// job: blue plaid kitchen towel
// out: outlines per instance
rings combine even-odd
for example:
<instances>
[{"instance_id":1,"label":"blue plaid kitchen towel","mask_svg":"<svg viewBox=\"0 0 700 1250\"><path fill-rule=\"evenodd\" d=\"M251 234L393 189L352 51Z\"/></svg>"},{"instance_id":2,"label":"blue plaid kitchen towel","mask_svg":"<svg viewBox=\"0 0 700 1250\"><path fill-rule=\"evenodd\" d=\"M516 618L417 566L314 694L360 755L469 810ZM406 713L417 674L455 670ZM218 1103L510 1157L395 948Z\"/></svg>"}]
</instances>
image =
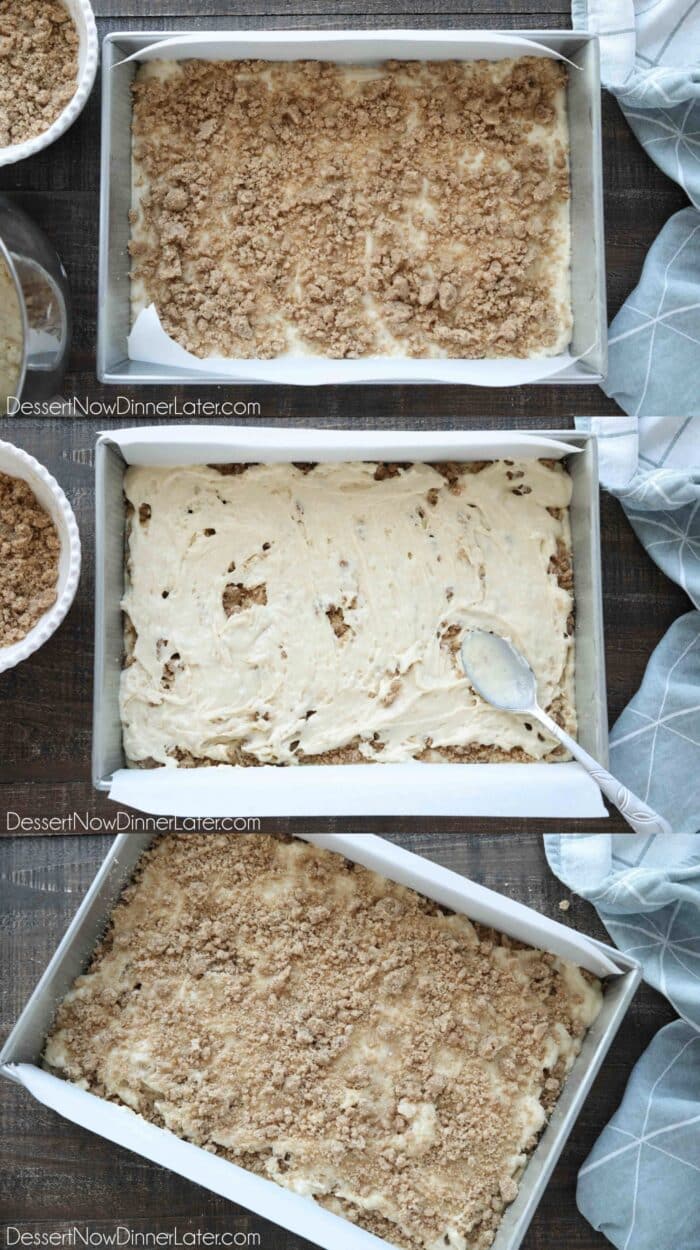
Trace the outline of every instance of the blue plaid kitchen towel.
<instances>
[{"instance_id":1,"label":"blue plaid kitchen towel","mask_svg":"<svg viewBox=\"0 0 700 1250\"><path fill-rule=\"evenodd\" d=\"M669 998L681 1018L660 1030L632 1072L621 1103L579 1172L576 1202L582 1214L620 1250L700 1250L700 946L700 835L611 835L548 835L545 840L550 867L567 885L593 903L619 949L641 960L645 979Z\"/></svg>"},{"instance_id":2,"label":"blue plaid kitchen towel","mask_svg":"<svg viewBox=\"0 0 700 1250\"><path fill-rule=\"evenodd\" d=\"M577 425L597 433L603 483L618 497L649 557L684 588L695 608L676 621L651 657L641 689L615 725L611 735L611 763L616 774L663 813L678 832L672 835L546 835L544 844L551 868L567 886L593 903L618 948L641 960L646 980L667 997L681 1018L659 1032L633 1071L620 1106L579 1173L577 1199L580 1210L619 1250L700 1250L700 611L700 418L578 418Z\"/></svg>"},{"instance_id":3,"label":"blue plaid kitchen towel","mask_svg":"<svg viewBox=\"0 0 700 1250\"><path fill-rule=\"evenodd\" d=\"M573 26L600 35L602 82L615 95L633 132L654 162L684 189L692 206L672 216L649 251L639 283L609 327L609 374L603 388L628 414L678 413L684 415L700 413L700 388L697 377L700 343L700 5L697 0L572 0Z\"/></svg>"},{"instance_id":4,"label":"blue plaid kitchen towel","mask_svg":"<svg viewBox=\"0 0 700 1250\"><path fill-rule=\"evenodd\" d=\"M610 741L611 766L624 783L668 819L675 832L700 832L700 611L700 488L700 417L577 418L577 426L597 433L602 483L619 499L639 539L651 557L668 576L680 584L696 609L678 618L649 660L642 686L613 728Z\"/></svg>"}]
</instances>

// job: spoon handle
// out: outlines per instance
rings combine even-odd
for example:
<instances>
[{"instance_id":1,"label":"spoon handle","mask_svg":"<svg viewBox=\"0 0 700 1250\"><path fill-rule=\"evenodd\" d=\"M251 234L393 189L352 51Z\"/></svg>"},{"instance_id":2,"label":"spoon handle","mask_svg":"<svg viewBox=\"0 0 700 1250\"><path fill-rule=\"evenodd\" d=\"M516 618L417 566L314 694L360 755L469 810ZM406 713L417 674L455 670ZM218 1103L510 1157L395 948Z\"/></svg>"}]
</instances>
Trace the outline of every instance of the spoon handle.
<instances>
[{"instance_id":1,"label":"spoon handle","mask_svg":"<svg viewBox=\"0 0 700 1250\"><path fill-rule=\"evenodd\" d=\"M538 707L535 714L540 722L581 764L596 782L602 792L618 809L636 833L672 833L671 827L668 822L625 786L592 757L546 713Z\"/></svg>"}]
</instances>

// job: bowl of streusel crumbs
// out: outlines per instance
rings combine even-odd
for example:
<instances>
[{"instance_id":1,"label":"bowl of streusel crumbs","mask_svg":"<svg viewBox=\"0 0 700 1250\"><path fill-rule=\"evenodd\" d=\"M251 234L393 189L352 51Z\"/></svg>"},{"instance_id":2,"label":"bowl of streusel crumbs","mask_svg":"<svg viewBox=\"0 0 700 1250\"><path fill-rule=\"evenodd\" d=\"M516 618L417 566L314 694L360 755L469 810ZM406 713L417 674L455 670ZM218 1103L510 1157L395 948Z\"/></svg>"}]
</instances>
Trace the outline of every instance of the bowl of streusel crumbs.
<instances>
[{"instance_id":1,"label":"bowl of streusel crumbs","mask_svg":"<svg viewBox=\"0 0 700 1250\"><path fill-rule=\"evenodd\" d=\"M66 616L75 596L80 573L81 549L78 527L72 508L62 489L49 472L32 456L12 444L0 440L0 673L14 667L36 651L51 637Z\"/></svg>"},{"instance_id":2,"label":"bowl of streusel crumbs","mask_svg":"<svg viewBox=\"0 0 700 1250\"><path fill-rule=\"evenodd\" d=\"M95 81L98 59L98 45L95 19L89 0L0 0L0 166L16 163L49 146L71 126L85 106Z\"/></svg>"}]
</instances>

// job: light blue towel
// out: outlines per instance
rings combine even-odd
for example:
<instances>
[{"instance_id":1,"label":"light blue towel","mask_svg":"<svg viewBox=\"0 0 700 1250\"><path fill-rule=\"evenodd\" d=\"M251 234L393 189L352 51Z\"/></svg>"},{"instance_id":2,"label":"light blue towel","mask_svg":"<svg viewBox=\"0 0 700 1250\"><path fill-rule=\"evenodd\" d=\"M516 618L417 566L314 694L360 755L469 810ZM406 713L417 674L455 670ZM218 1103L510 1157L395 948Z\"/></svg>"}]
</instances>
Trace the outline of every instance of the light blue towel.
<instances>
[{"instance_id":1,"label":"light blue towel","mask_svg":"<svg viewBox=\"0 0 700 1250\"><path fill-rule=\"evenodd\" d=\"M572 0L572 20L574 28L588 30L599 35L601 54L601 75L604 85L616 96L631 127L648 154L663 171L682 186L695 208L700 208L700 4L693 0Z\"/></svg>"},{"instance_id":2,"label":"light blue towel","mask_svg":"<svg viewBox=\"0 0 700 1250\"><path fill-rule=\"evenodd\" d=\"M682 585L696 609L700 608L700 417L577 418L578 427L597 433L601 481L618 498L648 554L668 576ZM700 611L691 611L677 621L651 656L641 688L615 725L610 738L611 767L624 783L668 819L675 832L700 832L700 717Z\"/></svg>"},{"instance_id":3,"label":"light blue towel","mask_svg":"<svg viewBox=\"0 0 700 1250\"><path fill-rule=\"evenodd\" d=\"M679 1020L659 1032L636 1067L619 1111L605 1130L578 1176L577 1202L581 1211L614 1245L630 1249L643 1246L655 1250L697 1250L700 1246L699 1216L700 1198L700 1106L697 1092L700 1088L700 1032ZM608 1200L601 1201L602 1192L608 1193Z\"/></svg>"},{"instance_id":4,"label":"light blue towel","mask_svg":"<svg viewBox=\"0 0 700 1250\"><path fill-rule=\"evenodd\" d=\"M617 946L642 962L645 979L667 996L682 1018L661 1030L633 1070L621 1104L579 1172L576 1204L592 1225L604 1233L618 1250L700 1250L700 835L653 835L649 837L621 835L548 835L545 840L550 865L567 885L593 902Z\"/></svg>"},{"instance_id":5,"label":"light blue towel","mask_svg":"<svg viewBox=\"0 0 700 1250\"><path fill-rule=\"evenodd\" d=\"M641 961L646 980L667 997L686 1022L700 1032L700 834L647 835L568 835L546 835L546 852L553 871L570 888L592 902L619 949ZM698 1102L698 1146L700 1150L700 1087L694 1092ZM698 1230L700 1234L700 1213L698 1209Z\"/></svg>"},{"instance_id":6,"label":"light blue towel","mask_svg":"<svg viewBox=\"0 0 700 1250\"><path fill-rule=\"evenodd\" d=\"M675 622L650 659L642 686L611 733L611 765L618 776L668 818L677 833L670 835L546 835L545 848L551 868L567 886L593 903L617 946L642 962L645 979L667 997L682 1019L660 1031L632 1074L621 1105L579 1173L577 1199L580 1210L620 1250L700 1250L700 612L694 609ZM597 433L602 481L620 500L649 556L686 590L696 609L700 604L700 417L578 418L577 425Z\"/></svg>"},{"instance_id":7,"label":"light blue towel","mask_svg":"<svg viewBox=\"0 0 700 1250\"><path fill-rule=\"evenodd\" d=\"M616 776L670 822L673 830L700 833L700 612L689 612L675 622L652 655L641 687L616 723L610 737L610 765Z\"/></svg>"},{"instance_id":8,"label":"light blue towel","mask_svg":"<svg viewBox=\"0 0 700 1250\"><path fill-rule=\"evenodd\" d=\"M660 232L646 257L639 282L610 325L608 337L608 374L602 388L626 413L653 414L671 411L686 415L700 413L700 212L688 207L672 216Z\"/></svg>"},{"instance_id":9,"label":"light blue towel","mask_svg":"<svg viewBox=\"0 0 700 1250\"><path fill-rule=\"evenodd\" d=\"M700 413L700 389L697 378L700 349L700 52L700 4L694 0L572 0L573 27L595 32L600 36L602 81L616 96L628 122L647 153L663 171L684 189L692 206L671 217L650 250L639 283L609 328L609 374L603 388L626 412L637 415L670 412L687 415Z\"/></svg>"}]
</instances>

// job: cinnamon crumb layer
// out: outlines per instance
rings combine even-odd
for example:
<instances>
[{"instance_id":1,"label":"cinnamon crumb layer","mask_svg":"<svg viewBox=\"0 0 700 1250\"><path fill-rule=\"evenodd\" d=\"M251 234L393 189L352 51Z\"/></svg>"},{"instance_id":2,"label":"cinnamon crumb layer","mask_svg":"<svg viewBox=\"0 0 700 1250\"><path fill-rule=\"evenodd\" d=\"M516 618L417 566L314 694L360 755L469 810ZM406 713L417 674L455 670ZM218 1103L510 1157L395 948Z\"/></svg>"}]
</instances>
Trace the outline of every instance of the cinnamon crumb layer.
<instances>
[{"instance_id":1,"label":"cinnamon crumb layer","mask_svg":"<svg viewBox=\"0 0 700 1250\"><path fill-rule=\"evenodd\" d=\"M576 966L483 927L328 851L277 835L164 835L143 858L136 878L115 909L106 937L60 1007L46 1047L44 1065L93 1093L125 1105L145 1119L304 1196L410 1250L485 1250L489 1247L589 1027L602 1007L601 983Z\"/></svg>"},{"instance_id":2,"label":"cinnamon crumb layer","mask_svg":"<svg viewBox=\"0 0 700 1250\"><path fill-rule=\"evenodd\" d=\"M0 648L8 647L22 640L56 601L60 554L60 539L52 519L39 502L26 481L0 472Z\"/></svg>"},{"instance_id":3,"label":"cinnamon crumb layer","mask_svg":"<svg viewBox=\"0 0 700 1250\"><path fill-rule=\"evenodd\" d=\"M148 62L139 68L133 89L134 185L131 244L133 313L154 301L167 334L199 357L270 358L288 353L343 358L367 356L522 357L558 354L570 340L568 131L565 100L566 71L557 60L527 56L495 62L387 62L379 66L347 66L321 62Z\"/></svg>"},{"instance_id":4,"label":"cinnamon crumb layer","mask_svg":"<svg viewBox=\"0 0 700 1250\"><path fill-rule=\"evenodd\" d=\"M0 0L0 147L23 143L44 133L56 120L71 100L77 88L79 40L78 31L65 5L58 0Z\"/></svg>"}]
</instances>

